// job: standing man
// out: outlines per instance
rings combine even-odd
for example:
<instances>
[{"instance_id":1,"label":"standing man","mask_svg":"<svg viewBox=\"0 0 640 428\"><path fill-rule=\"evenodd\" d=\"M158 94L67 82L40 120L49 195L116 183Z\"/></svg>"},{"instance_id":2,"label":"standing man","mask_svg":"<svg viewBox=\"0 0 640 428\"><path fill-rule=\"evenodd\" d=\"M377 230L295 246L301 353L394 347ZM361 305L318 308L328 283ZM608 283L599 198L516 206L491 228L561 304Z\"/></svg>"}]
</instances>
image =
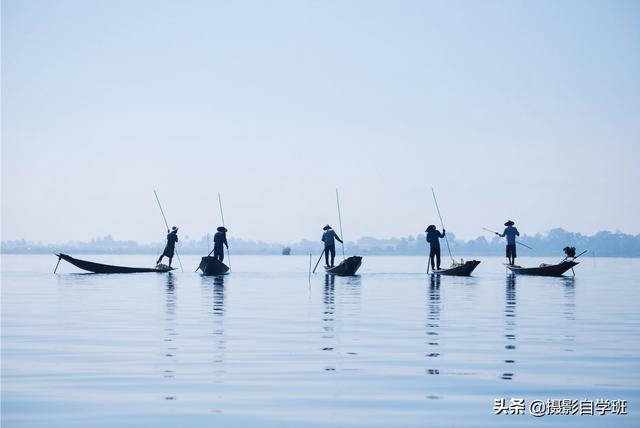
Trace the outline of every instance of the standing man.
<instances>
[{"instance_id":1,"label":"standing man","mask_svg":"<svg viewBox=\"0 0 640 428\"><path fill-rule=\"evenodd\" d=\"M217 228L217 232L214 235L214 248L213 253L215 258L222 262L224 258L224 251L223 244L228 249L228 244L226 236L227 229L221 226Z\"/></svg>"},{"instance_id":2,"label":"standing man","mask_svg":"<svg viewBox=\"0 0 640 428\"><path fill-rule=\"evenodd\" d=\"M430 244L429 261L431 265L432 270L440 270L441 258L441 252L439 239L445 237L446 231L444 228L442 233L437 230L435 225L429 225L425 231L427 235L426 236L426 241ZM434 258L436 263L434 265Z\"/></svg>"},{"instance_id":3,"label":"standing man","mask_svg":"<svg viewBox=\"0 0 640 428\"><path fill-rule=\"evenodd\" d=\"M169 267L171 267L172 259L174 255L175 250L175 246L178 241L177 231L178 233L178 227L173 226L171 231L167 230L168 234L167 235L167 243L163 251L156 264L160 264L162 260L165 256L169 258Z\"/></svg>"},{"instance_id":4,"label":"standing man","mask_svg":"<svg viewBox=\"0 0 640 428\"><path fill-rule=\"evenodd\" d=\"M324 243L325 249L324 248L326 267L334 267L335 251L335 240L338 240L341 244L343 242L333 229L328 224L323 228L324 232L321 239ZM331 264L329 264L329 253L331 256Z\"/></svg>"},{"instance_id":5,"label":"standing man","mask_svg":"<svg viewBox=\"0 0 640 428\"><path fill-rule=\"evenodd\" d=\"M503 224L506 226L504 233L500 234L496 232L496 235L507 238L506 252L506 256L508 260L509 265L513 266L515 262L516 254L516 236L520 235L518 230L514 226L514 222L510 220Z\"/></svg>"}]
</instances>

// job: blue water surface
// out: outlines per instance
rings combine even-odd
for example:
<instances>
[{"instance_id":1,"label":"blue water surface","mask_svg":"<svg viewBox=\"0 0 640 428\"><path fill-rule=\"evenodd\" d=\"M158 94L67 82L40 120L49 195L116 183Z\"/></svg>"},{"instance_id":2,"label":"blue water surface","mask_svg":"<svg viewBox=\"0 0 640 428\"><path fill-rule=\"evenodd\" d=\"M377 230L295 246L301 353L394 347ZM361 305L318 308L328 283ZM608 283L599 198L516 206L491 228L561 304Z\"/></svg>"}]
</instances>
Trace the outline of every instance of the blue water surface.
<instances>
[{"instance_id":1,"label":"blue water surface","mask_svg":"<svg viewBox=\"0 0 640 428\"><path fill-rule=\"evenodd\" d=\"M308 273L309 256L232 256L232 274L220 278L203 277L193 272L200 258L182 255L185 272L117 275L85 274L63 261L54 276L55 256L2 255L2 427L338 427L640 426L640 316L639 259L583 258L572 278L515 277L506 273L501 258L484 258L471 278L427 278L424 257L365 257L359 277L345 278ZM535 399L626 400L628 414L531 416L527 408L523 415L494 414L494 399L523 398L527 404ZM96 255L77 257L118 265L152 266L153 255ZM531 266L554 259L519 258L518 263Z\"/></svg>"}]
</instances>

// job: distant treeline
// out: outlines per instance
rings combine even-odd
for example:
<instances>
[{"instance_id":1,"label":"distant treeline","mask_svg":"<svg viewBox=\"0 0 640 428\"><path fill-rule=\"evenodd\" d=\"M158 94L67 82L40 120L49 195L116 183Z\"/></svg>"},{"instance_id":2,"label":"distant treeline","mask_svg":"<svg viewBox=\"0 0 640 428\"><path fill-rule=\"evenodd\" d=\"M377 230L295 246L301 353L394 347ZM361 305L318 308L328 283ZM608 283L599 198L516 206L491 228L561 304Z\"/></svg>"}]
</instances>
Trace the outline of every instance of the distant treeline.
<instances>
[{"instance_id":1,"label":"distant treeline","mask_svg":"<svg viewBox=\"0 0 640 428\"><path fill-rule=\"evenodd\" d=\"M518 246L519 256L542 256L561 255L564 246L575 246L579 252L586 249L597 256L616 257L640 257L640 235L632 235L616 232L601 231L591 237L557 228L546 234L524 235L520 239L535 250L531 250ZM1 242L1 252L7 254L38 254L60 252L75 254L156 254L162 251L165 243L141 244L134 241L116 241L110 235L87 242L68 242L64 244L48 244L36 243L23 240ZM424 255L427 250L427 245L424 234L401 238L381 239L370 237L364 237L354 242L347 242L345 248L349 254L372 255ZM281 254L283 247L291 247L291 254L318 254L322 249L322 242L305 240L292 244L270 243L259 241L249 241L230 237L229 243L234 254ZM484 236L468 241L457 240L453 233L448 232L447 236L454 256L504 255L504 239L489 235L489 240ZM204 254L208 249L207 237L203 236L200 240L182 240L178 247L180 252L186 254ZM442 242L443 255L447 253L446 244Z\"/></svg>"}]
</instances>

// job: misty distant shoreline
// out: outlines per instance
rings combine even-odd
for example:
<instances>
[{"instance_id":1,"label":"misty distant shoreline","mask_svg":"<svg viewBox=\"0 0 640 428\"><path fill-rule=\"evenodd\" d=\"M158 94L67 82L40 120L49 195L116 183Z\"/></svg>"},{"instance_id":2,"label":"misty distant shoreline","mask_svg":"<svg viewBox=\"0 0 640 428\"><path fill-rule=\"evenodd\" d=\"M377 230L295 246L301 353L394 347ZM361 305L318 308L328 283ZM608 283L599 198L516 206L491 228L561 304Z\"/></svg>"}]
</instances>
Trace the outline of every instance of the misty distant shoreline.
<instances>
[{"instance_id":1,"label":"misty distant shoreline","mask_svg":"<svg viewBox=\"0 0 640 428\"><path fill-rule=\"evenodd\" d=\"M589 250L588 254L603 257L640 257L640 235L632 235L619 232L602 231L590 236L567 231L561 228L556 228L545 234L523 235L520 240L534 249L532 250L518 246L519 256L561 256L564 246L575 246L579 251ZM124 241L114 240L110 235L87 242L73 241L61 244L48 244L23 240L2 241L0 252L4 254L50 254L60 252L75 254L157 254L163 250L164 242L141 244L134 241ZM384 239L371 237L363 237L355 241L350 241L345 244L345 251L350 254L371 255L425 255L427 248L424 233L405 237ZM302 240L296 243L276 243L229 238L229 243L233 254L260 255L274 255L282 253L283 248L291 248L291 255L318 254L323 250L321 241ZM504 254L505 240L494 236L483 236L466 241L456 239L453 233L447 232L449 242L453 255L476 256L499 256ZM212 247L207 245L207 235L197 240L183 239L179 244L178 249L181 254L206 254ZM443 254L447 253L446 243L442 242Z\"/></svg>"}]
</instances>

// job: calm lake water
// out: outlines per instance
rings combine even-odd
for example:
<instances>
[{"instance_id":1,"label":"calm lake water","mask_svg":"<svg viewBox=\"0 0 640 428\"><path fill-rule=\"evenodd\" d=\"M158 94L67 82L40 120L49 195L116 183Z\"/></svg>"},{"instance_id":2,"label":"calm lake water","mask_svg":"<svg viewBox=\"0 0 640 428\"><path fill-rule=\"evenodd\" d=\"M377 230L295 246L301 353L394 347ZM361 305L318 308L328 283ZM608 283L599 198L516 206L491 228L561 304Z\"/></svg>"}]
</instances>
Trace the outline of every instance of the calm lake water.
<instances>
[{"instance_id":1,"label":"calm lake water","mask_svg":"<svg viewBox=\"0 0 640 428\"><path fill-rule=\"evenodd\" d=\"M425 276L426 259L419 257L365 257L359 278L335 278L316 273L308 280L308 256L232 256L232 274L222 278L206 278L192 272L200 258L183 255L184 273L112 275L84 274L63 261L54 276L55 257L2 255L2 427L259 427L567 426L640 426L640 308L639 259L583 258L574 278L514 277L506 274L501 258L483 258L473 277L430 280ZM494 399L524 398L526 404L535 399L627 400L627 415L533 417L526 408L524 415L494 415ZM122 265L145 266L152 264L155 256L77 256ZM519 259L521 265L534 265L554 259Z\"/></svg>"}]
</instances>

